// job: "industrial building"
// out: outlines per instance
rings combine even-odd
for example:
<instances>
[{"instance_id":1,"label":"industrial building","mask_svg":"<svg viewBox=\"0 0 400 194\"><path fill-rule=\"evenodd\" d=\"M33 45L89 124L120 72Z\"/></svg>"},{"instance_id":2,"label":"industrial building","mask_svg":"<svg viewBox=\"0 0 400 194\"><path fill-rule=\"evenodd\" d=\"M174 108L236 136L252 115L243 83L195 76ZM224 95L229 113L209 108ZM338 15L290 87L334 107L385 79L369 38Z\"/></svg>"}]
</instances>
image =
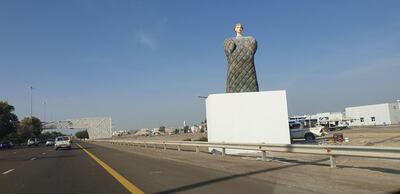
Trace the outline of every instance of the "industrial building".
<instances>
[{"instance_id":1,"label":"industrial building","mask_svg":"<svg viewBox=\"0 0 400 194\"><path fill-rule=\"evenodd\" d=\"M387 125L391 125L400 124L400 112L399 108L400 100L395 103L389 103L369 105L345 108L345 113L346 117L351 119L349 125L352 126L360 126Z\"/></svg>"},{"instance_id":2,"label":"industrial building","mask_svg":"<svg viewBox=\"0 0 400 194\"><path fill-rule=\"evenodd\" d=\"M333 129L338 128L345 128L348 126L368 126L383 125L381 126L390 125L400 125L400 99L396 102L392 103L388 103L369 105L360 106L352 107L347 107L344 112L327 112L319 113L312 115L293 116L289 118L289 122L302 122L306 125L314 126L315 125L322 125Z\"/></svg>"}]
</instances>

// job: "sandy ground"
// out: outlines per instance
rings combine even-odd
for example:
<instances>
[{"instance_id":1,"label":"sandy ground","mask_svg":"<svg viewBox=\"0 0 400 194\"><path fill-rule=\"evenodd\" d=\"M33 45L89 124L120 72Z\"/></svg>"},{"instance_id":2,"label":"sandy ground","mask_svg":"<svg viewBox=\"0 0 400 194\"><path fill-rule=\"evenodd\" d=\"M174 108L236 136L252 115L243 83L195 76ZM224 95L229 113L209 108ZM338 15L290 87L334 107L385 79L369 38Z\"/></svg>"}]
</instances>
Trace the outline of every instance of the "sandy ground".
<instances>
[{"instance_id":1,"label":"sandy ground","mask_svg":"<svg viewBox=\"0 0 400 194\"><path fill-rule=\"evenodd\" d=\"M345 137L349 138L350 142L344 144L352 145L373 146L396 147L400 147L400 126L396 126L394 127L386 127L354 128L347 130L339 131L339 133L342 132L344 136Z\"/></svg>"},{"instance_id":2,"label":"sandy ground","mask_svg":"<svg viewBox=\"0 0 400 194\"><path fill-rule=\"evenodd\" d=\"M395 126L393 127L373 127L353 128L340 131L330 132L333 133L343 133L344 137L349 139L349 142L338 143L340 144L347 145L377 146L392 147L400 147L400 126ZM171 135L161 136L149 136L151 137L128 135L119 137L115 137L112 139L121 139L144 140L154 140L177 141L181 141L191 139L192 141L196 141L202 137L207 137L207 134L201 133L190 133L188 134ZM295 143L305 143L301 140L299 141L295 141Z\"/></svg>"},{"instance_id":3,"label":"sandy ground","mask_svg":"<svg viewBox=\"0 0 400 194\"><path fill-rule=\"evenodd\" d=\"M166 135L152 136L142 136L128 135L116 137L113 137L113 139L123 139L142 140L146 140L151 141L149 140L154 140L177 141L182 141L190 139L192 141L196 141L203 137L207 137L207 134L203 133L187 133L185 134Z\"/></svg>"},{"instance_id":4,"label":"sandy ground","mask_svg":"<svg viewBox=\"0 0 400 194\"><path fill-rule=\"evenodd\" d=\"M247 157L239 156L225 156L215 155L204 152L197 153L192 150L187 150L179 152L174 149L159 149L128 146L97 142L96 144L127 152L145 155L151 157L159 158L181 162L213 169L225 171L231 173L235 176L248 176L277 184L281 184L299 188L307 189L314 192L323 193L384 193L392 193L396 191L400 191L400 162L396 160L366 159L343 157L338 157L338 168L333 169L328 166L329 159L324 156L295 155L281 156L277 156L268 162L260 161L258 157L251 156Z\"/></svg>"},{"instance_id":5,"label":"sandy ground","mask_svg":"<svg viewBox=\"0 0 400 194\"><path fill-rule=\"evenodd\" d=\"M212 155L208 153L206 147L201 150L203 154L193 153L193 148L186 148L186 152L179 152L173 147L165 151L161 149L143 148L117 145L113 145L106 143L99 143L99 144L121 150L149 155L153 157L158 157L226 171L235 174L250 176L265 180L271 182L309 189L316 192L327 193L389 193L395 191L400 191L400 160L394 160L377 159L365 158L337 157L337 164L338 168L334 169L329 168L329 159L324 156L282 153L268 153L269 162L264 162L260 161L260 154L250 154L243 156L229 156L225 157ZM344 137L350 140L348 142L338 143L324 141L330 144L390 147L400 147L400 126L394 126L390 127L365 127L353 128L331 133L343 133ZM130 135L121 137L114 137L114 139L153 140L178 141L191 139L193 141L197 140L202 137L206 137L206 134L200 133L195 134L187 134L164 136L159 136L147 137ZM296 141L296 143L306 143L303 141ZM324 140L320 139L319 143Z\"/></svg>"}]
</instances>

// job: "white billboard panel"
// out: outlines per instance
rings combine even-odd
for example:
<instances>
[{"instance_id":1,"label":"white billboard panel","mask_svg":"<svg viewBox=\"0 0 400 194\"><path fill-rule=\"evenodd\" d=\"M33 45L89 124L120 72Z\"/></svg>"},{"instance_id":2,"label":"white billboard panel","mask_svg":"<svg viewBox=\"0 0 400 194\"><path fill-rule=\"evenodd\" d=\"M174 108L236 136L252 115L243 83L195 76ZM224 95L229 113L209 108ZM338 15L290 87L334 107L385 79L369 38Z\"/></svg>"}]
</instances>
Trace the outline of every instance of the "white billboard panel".
<instances>
[{"instance_id":1,"label":"white billboard panel","mask_svg":"<svg viewBox=\"0 0 400 194\"><path fill-rule=\"evenodd\" d=\"M290 136L288 122L288 117L286 91L267 91L263 92L235 93L217 94L213 94L208 97L206 102L208 137L208 142L223 142L246 143L267 143L290 144ZM231 151L227 150L227 153L235 153L235 151Z\"/></svg>"}]
</instances>

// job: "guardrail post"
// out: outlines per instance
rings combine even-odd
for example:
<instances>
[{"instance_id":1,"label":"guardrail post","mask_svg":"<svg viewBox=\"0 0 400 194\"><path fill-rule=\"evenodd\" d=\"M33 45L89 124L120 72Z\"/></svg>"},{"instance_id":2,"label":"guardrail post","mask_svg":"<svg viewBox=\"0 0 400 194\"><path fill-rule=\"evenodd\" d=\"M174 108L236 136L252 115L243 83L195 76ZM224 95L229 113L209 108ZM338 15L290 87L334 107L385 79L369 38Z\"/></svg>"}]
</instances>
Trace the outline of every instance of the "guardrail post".
<instances>
[{"instance_id":1,"label":"guardrail post","mask_svg":"<svg viewBox=\"0 0 400 194\"><path fill-rule=\"evenodd\" d=\"M180 150L181 152L181 148L180 145L177 146L179 152Z\"/></svg>"},{"instance_id":2,"label":"guardrail post","mask_svg":"<svg viewBox=\"0 0 400 194\"><path fill-rule=\"evenodd\" d=\"M266 161L266 151L264 149L262 152L262 161Z\"/></svg>"},{"instance_id":3,"label":"guardrail post","mask_svg":"<svg viewBox=\"0 0 400 194\"><path fill-rule=\"evenodd\" d=\"M164 145L164 150L168 149L166 148L166 144L164 142L163 147Z\"/></svg>"},{"instance_id":4,"label":"guardrail post","mask_svg":"<svg viewBox=\"0 0 400 194\"><path fill-rule=\"evenodd\" d=\"M330 167L332 168L336 168L336 156L332 155L330 157Z\"/></svg>"},{"instance_id":5,"label":"guardrail post","mask_svg":"<svg viewBox=\"0 0 400 194\"><path fill-rule=\"evenodd\" d=\"M222 156L225 156L226 154L226 148L222 148Z\"/></svg>"},{"instance_id":6,"label":"guardrail post","mask_svg":"<svg viewBox=\"0 0 400 194\"><path fill-rule=\"evenodd\" d=\"M196 146L196 152L199 153L199 146Z\"/></svg>"}]
</instances>

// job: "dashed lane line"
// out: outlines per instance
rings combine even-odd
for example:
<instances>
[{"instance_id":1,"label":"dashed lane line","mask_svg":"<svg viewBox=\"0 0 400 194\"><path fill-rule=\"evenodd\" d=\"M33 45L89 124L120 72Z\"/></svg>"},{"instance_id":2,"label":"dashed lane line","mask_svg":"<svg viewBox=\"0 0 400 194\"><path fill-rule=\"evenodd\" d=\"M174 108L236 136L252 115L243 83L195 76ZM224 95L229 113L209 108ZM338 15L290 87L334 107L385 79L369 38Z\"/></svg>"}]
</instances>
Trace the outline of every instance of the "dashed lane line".
<instances>
[{"instance_id":1,"label":"dashed lane line","mask_svg":"<svg viewBox=\"0 0 400 194\"><path fill-rule=\"evenodd\" d=\"M102 161L94 155L88 151L79 144L77 143L78 146L87 154L101 166L111 175L119 182L128 190L132 193L137 194L144 194L144 192L137 187L132 183L117 172L108 165Z\"/></svg>"},{"instance_id":2,"label":"dashed lane line","mask_svg":"<svg viewBox=\"0 0 400 194\"><path fill-rule=\"evenodd\" d=\"M5 175L15 170L16 169L10 169L6 171L1 174Z\"/></svg>"}]
</instances>

